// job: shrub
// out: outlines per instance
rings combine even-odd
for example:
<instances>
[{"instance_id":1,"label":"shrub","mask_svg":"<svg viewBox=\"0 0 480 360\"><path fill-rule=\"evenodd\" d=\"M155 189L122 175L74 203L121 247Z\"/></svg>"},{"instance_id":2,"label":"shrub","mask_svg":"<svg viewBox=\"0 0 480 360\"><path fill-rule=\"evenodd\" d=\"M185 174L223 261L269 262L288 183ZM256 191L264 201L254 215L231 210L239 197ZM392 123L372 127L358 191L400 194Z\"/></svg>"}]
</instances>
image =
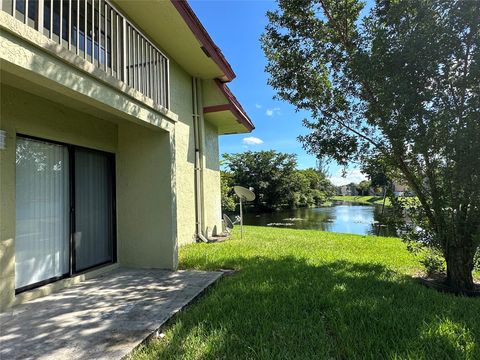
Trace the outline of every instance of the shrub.
<instances>
[{"instance_id":1,"label":"shrub","mask_svg":"<svg viewBox=\"0 0 480 360\"><path fill-rule=\"evenodd\" d=\"M444 259L441 254L433 250L429 249L425 251L423 258L419 261L424 267L428 276L436 275L441 274L445 274L446 270L446 264Z\"/></svg>"}]
</instances>

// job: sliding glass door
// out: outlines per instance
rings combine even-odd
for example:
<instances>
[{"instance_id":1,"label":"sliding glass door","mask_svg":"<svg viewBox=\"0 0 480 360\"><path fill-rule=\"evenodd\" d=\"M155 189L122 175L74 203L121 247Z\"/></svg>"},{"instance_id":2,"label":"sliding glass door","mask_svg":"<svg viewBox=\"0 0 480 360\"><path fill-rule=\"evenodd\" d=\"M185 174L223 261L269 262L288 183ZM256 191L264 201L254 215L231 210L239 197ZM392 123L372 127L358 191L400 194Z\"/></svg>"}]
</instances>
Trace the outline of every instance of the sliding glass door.
<instances>
[{"instance_id":1,"label":"sliding glass door","mask_svg":"<svg viewBox=\"0 0 480 360\"><path fill-rule=\"evenodd\" d=\"M108 153L19 136L17 140L16 155L16 230L15 253L16 288L18 292L83 271L96 266L115 261L115 202L114 155Z\"/></svg>"},{"instance_id":2,"label":"sliding glass door","mask_svg":"<svg viewBox=\"0 0 480 360\"><path fill-rule=\"evenodd\" d=\"M83 149L75 149L75 156L75 241L75 270L80 271L113 260L113 195L113 169L110 156L104 153Z\"/></svg>"},{"instance_id":3,"label":"sliding glass door","mask_svg":"<svg viewBox=\"0 0 480 360\"><path fill-rule=\"evenodd\" d=\"M69 154L66 146L54 144L18 137L16 149L16 228L15 255L16 289L23 288L29 285L51 279L59 278L69 273L69 235L70 231L69 216Z\"/></svg>"}]
</instances>

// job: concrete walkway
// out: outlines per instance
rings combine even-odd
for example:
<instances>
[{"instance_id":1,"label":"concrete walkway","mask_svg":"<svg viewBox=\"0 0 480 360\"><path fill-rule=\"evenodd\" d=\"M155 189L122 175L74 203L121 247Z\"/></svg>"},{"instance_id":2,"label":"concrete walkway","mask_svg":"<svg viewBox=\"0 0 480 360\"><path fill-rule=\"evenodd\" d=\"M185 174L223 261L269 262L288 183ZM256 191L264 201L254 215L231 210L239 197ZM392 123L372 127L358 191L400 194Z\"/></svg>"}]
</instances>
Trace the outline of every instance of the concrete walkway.
<instances>
[{"instance_id":1,"label":"concrete walkway","mask_svg":"<svg viewBox=\"0 0 480 360\"><path fill-rule=\"evenodd\" d=\"M0 314L0 359L117 359L126 355L174 314L187 304L221 276L221 272L140 270L118 269L109 273L89 280L56 293L13 308L8 312Z\"/></svg>"}]
</instances>

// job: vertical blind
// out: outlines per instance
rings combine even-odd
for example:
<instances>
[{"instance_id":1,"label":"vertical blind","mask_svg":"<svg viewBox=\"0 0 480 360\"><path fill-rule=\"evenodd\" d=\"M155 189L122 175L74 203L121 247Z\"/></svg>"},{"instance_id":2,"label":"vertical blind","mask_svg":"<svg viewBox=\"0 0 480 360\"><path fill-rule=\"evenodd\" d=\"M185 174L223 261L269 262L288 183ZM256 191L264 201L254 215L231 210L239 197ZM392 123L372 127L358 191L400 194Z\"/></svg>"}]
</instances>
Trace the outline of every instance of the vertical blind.
<instances>
[{"instance_id":1,"label":"vertical blind","mask_svg":"<svg viewBox=\"0 0 480 360\"><path fill-rule=\"evenodd\" d=\"M107 154L81 149L76 149L75 154L75 258L75 266L78 271L106 262L112 261L113 233L112 201L113 197L113 180L111 163Z\"/></svg>"},{"instance_id":2,"label":"vertical blind","mask_svg":"<svg viewBox=\"0 0 480 360\"><path fill-rule=\"evenodd\" d=\"M69 234L69 164L68 149L64 146L18 137L16 151L16 228L15 257L16 289L48 279L61 276L69 272L69 246L68 242Z\"/></svg>"},{"instance_id":3,"label":"vertical blind","mask_svg":"<svg viewBox=\"0 0 480 360\"><path fill-rule=\"evenodd\" d=\"M16 218L15 265L16 287L17 291L22 291L34 286L114 260L115 221L114 204L114 169L113 156L102 152L22 137L17 137L16 154ZM73 247L69 245L72 237Z\"/></svg>"}]
</instances>

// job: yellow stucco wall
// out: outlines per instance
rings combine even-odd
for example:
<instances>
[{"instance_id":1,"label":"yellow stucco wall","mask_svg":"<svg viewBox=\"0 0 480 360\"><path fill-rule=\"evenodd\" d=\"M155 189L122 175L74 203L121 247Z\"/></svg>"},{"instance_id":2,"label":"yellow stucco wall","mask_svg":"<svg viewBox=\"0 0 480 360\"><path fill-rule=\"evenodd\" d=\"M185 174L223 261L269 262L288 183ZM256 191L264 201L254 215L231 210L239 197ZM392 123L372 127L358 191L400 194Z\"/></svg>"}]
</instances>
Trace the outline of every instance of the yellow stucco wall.
<instances>
[{"instance_id":1,"label":"yellow stucco wall","mask_svg":"<svg viewBox=\"0 0 480 360\"><path fill-rule=\"evenodd\" d=\"M93 103L107 111L115 111L116 115L135 122L145 122L169 130L170 122L178 120L175 113L157 106L154 102L135 89L131 88L81 57L68 50L42 34L31 28L4 12L0 11L0 59L2 69L12 72L28 72L29 80L54 90L59 91L66 95L73 96L89 105Z\"/></svg>"},{"instance_id":2,"label":"yellow stucco wall","mask_svg":"<svg viewBox=\"0 0 480 360\"><path fill-rule=\"evenodd\" d=\"M0 101L0 128L7 133L6 148L0 151L0 192L1 196L0 221L0 309L4 309L20 299L27 300L75 281L67 280L55 286L48 286L32 295L22 295L15 299L15 256L15 148L16 134L23 134L115 153L116 157L117 179L117 252L118 260L121 265L140 267L174 269L177 265L174 175L171 168L175 166L173 151L173 134L160 129L155 130L120 119L115 123L79 111L2 83Z\"/></svg>"},{"instance_id":3,"label":"yellow stucco wall","mask_svg":"<svg viewBox=\"0 0 480 360\"><path fill-rule=\"evenodd\" d=\"M117 134L116 125L70 109L61 105L2 84L0 98L1 111L0 116L0 128L7 132L6 148L0 151L0 172L1 176L0 189L1 198L0 223L0 308L4 308L14 302L15 279L14 275L15 263L15 160L15 146L17 133L45 138L106 151L114 152L117 146Z\"/></svg>"},{"instance_id":4,"label":"yellow stucco wall","mask_svg":"<svg viewBox=\"0 0 480 360\"><path fill-rule=\"evenodd\" d=\"M177 265L177 256L175 202L176 192L174 186L174 172L173 135L163 131L156 131L124 122L119 124L117 162L117 208L118 218L117 227L118 259L121 265L143 268L156 268L175 269Z\"/></svg>"},{"instance_id":5,"label":"yellow stucco wall","mask_svg":"<svg viewBox=\"0 0 480 360\"><path fill-rule=\"evenodd\" d=\"M204 195L204 210L205 224L214 234L222 233L221 212L221 202L220 181L218 136L217 129L212 125L205 121L204 128L204 137L205 141L204 154L204 169L203 173Z\"/></svg>"},{"instance_id":6,"label":"yellow stucco wall","mask_svg":"<svg viewBox=\"0 0 480 360\"><path fill-rule=\"evenodd\" d=\"M175 127L176 169L177 205L178 241L180 245L196 241L195 190L195 152L193 118L193 100L192 77L171 61L171 81L172 111L178 115L178 122ZM203 114L200 114L199 123L200 142L199 147L203 155L201 159L202 180L201 193L203 226L202 231L206 232L207 228L214 234L222 233L221 218L221 202L218 139L218 132L214 125L210 124L204 120ZM212 88L205 88L206 81L202 81L197 91L201 110L205 104L205 97Z\"/></svg>"},{"instance_id":7,"label":"yellow stucco wall","mask_svg":"<svg viewBox=\"0 0 480 360\"><path fill-rule=\"evenodd\" d=\"M207 80L202 80L203 97L203 101L205 107L210 106L216 105L227 104L228 101L223 94L222 94L214 80L209 79Z\"/></svg>"},{"instance_id":8,"label":"yellow stucco wall","mask_svg":"<svg viewBox=\"0 0 480 360\"><path fill-rule=\"evenodd\" d=\"M143 267L177 268L177 245L195 241L195 184L194 169L195 157L192 109L192 77L171 59L170 66L171 108L168 112L162 112L136 92L123 87L81 59L56 45L42 35L0 12L1 27L9 25L8 31L0 30L0 75L10 75L10 81L0 78L0 129L7 131L7 148L0 152L0 311L15 303L48 293L78 280L70 279L39 289L33 293L14 297L15 201L15 134L20 133L115 153L117 168L117 226L118 258L120 265ZM218 137L216 127L205 122L202 126L203 210L204 226L221 232L220 181L218 166ZM16 84L15 77L26 81L24 85Z\"/></svg>"},{"instance_id":9,"label":"yellow stucco wall","mask_svg":"<svg viewBox=\"0 0 480 360\"><path fill-rule=\"evenodd\" d=\"M14 258L15 217L14 208L15 210L15 180L11 175L15 170L15 151L9 148L14 140L13 132L14 128L13 124L5 121L5 115L4 105L7 101L4 87L0 87L0 129L7 131L6 143L8 148L0 151L0 311L10 305L13 301L12 287L15 283L14 272L15 265Z\"/></svg>"},{"instance_id":10,"label":"yellow stucco wall","mask_svg":"<svg viewBox=\"0 0 480 360\"><path fill-rule=\"evenodd\" d=\"M177 222L178 229L177 230L178 241L180 245L195 241L195 235L196 231L195 222L195 182L194 175L195 155L193 126L192 107L192 77L180 68L175 62L170 61L171 110L177 114L179 120L176 124L175 129L176 184Z\"/></svg>"}]
</instances>

